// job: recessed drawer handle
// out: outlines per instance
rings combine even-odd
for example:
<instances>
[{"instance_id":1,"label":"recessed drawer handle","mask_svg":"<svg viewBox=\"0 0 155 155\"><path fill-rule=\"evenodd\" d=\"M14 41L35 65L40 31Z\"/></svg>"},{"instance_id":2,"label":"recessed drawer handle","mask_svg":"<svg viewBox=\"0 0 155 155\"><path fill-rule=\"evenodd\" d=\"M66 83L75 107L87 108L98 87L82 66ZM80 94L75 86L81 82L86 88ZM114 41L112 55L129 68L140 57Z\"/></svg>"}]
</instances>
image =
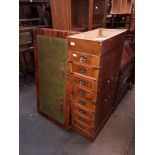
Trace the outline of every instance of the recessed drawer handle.
<instances>
[{"instance_id":1,"label":"recessed drawer handle","mask_svg":"<svg viewBox=\"0 0 155 155\"><path fill-rule=\"evenodd\" d=\"M86 103L82 100L79 100L79 102L82 106L83 105Z\"/></svg>"},{"instance_id":2,"label":"recessed drawer handle","mask_svg":"<svg viewBox=\"0 0 155 155\"><path fill-rule=\"evenodd\" d=\"M82 80L79 81L80 85L86 86L86 82Z\"/></svg>"},{"instance_id":3,"label":"recessed drawer handle","mask_svg":"<svg viewBox=\"0 0 155 155\"><path fill-rule=\"evenodd\" d=\"M81 109L78 111L83 114L85 113L85 111Z\"/></svg>"},{"instance_id":4,"label":"recessed drawer handle","mask_svg":"<svg viewBox=\"0 0 155 155\"><path fill-rule=\"evenodd\" d=\"M80 122L81 121L83 121L85 120L81 117L79 117Z\"/></svg>"},{"instance_id":5,"label":"recessed drawer handle","mask_svg":"<svg viewBox=\"0 0 155 155\"><path fill-rule=\"evenodd\" d=\"M87 74L87 70L83 68L80 68L79 70L81 74Z\"/></svg>"},{"instance_id":6,"label":"recessed drawer handle","mask_svg":"<svg viewBox=\"0 0 155 155\"><path fill-rule=\"evenodd\" d=\"M80 56L79 60L80 58L80 62L84 62L88 59L86 58L88 57Z\"/></svg>"},{"instance_id":7,"label":"recessed drawer handle","mask_svg":"<svg viewBox=\"0 0 155 155\"><path fill-rule=\"evenodd\" d=\"M83 90L80 90L79 93L81 95L85 95L87 93Z\"/></svg>"},{"instance_id":8,"label":"recessed drawer handle","mask_svg":"<svg viewBox=\"0 0 155 155\"><path fill-rule=\"evenodd\" d=\"M83 125L79 124L79 126L81 129L85 129L85 127Z\"/></svg>"},{"instance_id":9,"label":"recessed drawer handle","mask_svg":"<svg viewBox=\"0 0 155 155\"><path fill-rule=\"evenodd\" d=\"M92 100L92 104L96 104L96 100Z\"/></svg>"}]
</instances>

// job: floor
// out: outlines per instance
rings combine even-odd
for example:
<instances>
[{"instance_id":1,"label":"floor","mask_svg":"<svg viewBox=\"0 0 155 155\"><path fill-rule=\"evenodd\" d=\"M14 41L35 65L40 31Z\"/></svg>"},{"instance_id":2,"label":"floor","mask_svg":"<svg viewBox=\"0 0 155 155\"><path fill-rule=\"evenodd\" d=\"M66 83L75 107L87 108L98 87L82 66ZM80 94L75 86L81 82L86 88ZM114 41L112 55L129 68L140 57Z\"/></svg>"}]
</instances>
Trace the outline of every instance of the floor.
<instances>
[{"instance_id":1,"label":"floor","mask_svg":"<svg viewBox=\"0 0 155 155\"><path fill-rule=\"evenodd\" d=\"M72 131L66 131L49 121L45 118L38 114L36 110L36 95L34 82L29 85L20 87L20 133L19 131L20 137L20 155L134 155L134 135L135 121L134 117L135 113L134 109L135 97L135 93L134 88L127 93L119 105L116 110L111 116L102 130L96 139L93 143L89 142L88 140L76 133Z\"/></svg>"}]
</instances>

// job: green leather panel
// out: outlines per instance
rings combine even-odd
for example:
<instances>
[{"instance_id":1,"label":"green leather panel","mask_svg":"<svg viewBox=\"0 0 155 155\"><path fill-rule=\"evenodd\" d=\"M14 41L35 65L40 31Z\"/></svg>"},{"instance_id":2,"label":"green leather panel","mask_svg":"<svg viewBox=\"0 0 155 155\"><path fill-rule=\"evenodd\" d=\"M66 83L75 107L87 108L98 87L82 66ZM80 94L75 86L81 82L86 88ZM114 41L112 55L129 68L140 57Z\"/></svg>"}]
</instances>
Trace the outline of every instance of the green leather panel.
<instances>
[{"instance_id":1,"label":"green leather panel","mask_svg":"<svg viewBox=\"0 0 155 155\"><path fill-rule=\"evenodd\" d=\"M60 123L64 124L64 112L61 111L59 106L60 100L60 98L63 98L64 104L65 106L66 92L66 78L61 74L61 70L62 68L66 69L67 48L67 43L66 39L51 37L40 35L37 36L38 44L38 63L39 83L39 87L40 95L39 93L40 101L40 110L47 115Z\"/></svg>"}]
</instances>

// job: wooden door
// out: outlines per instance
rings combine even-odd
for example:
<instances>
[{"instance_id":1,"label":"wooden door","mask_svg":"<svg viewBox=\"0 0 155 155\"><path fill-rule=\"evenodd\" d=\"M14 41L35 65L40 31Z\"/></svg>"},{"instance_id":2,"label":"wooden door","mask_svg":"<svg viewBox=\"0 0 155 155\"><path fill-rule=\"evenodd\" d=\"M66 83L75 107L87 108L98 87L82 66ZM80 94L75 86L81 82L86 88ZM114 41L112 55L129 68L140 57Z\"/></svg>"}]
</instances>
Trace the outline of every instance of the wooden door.
<instances>
[{"instance_id":1,"label":"wooden door","mask_svg":"<svg viewBox=\"0 0 155 155\"><path fill-rule=\"evenodd\" d=\"M67 43L66 36L73 34L73 32L62 31L49 29L39 29L34 32L35 36L35 70L36 74L37 94L37 99L38 111L45 116L54 121L65 128L68 128L70 124L70 113L69 108L70 104L67 99L66 87L67 87L66 74L66 70L67 48Z\"/></svg>"},{"instance_id":2,"label":"wooden door","mask_svg":"<svg viewBox=\"0 0 155 155\"><path fill-rule=\"evenodd\" d=\"M52 24L54 29L65 30L71 30L71 1L69 0L51 0L51 8Z\"/></svg>"}]
</instances>

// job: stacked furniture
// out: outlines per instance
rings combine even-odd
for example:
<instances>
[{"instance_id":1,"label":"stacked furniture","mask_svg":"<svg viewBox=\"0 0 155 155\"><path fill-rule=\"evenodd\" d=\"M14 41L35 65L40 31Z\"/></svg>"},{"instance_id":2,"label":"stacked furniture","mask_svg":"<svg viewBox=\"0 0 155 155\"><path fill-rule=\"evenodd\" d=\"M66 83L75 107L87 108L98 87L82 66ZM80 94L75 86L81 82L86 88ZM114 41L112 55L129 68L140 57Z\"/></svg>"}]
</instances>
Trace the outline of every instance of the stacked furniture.
<instances>
[{"instance_id":1,"label":"stacked furniture","mask_svg":"<svg viewBox=\"0 0 155 155\"><path fill-rule=\"evenodd\" d=\"M72 127L72 129L91 140L94 140L97 135L112 112L114 108L115 97L116 93L116 88L118 81L124 41L126 30L118 29L105 29L101 28L98 29L78 34L75 32L50 29L37 29L35 32L35 62L37 94L37 106L39 112L48 118L66 129Z\"/></svg>"},{"instance_id":2,"label":"stacked furniture","mask_svg":"<svg viewBox=\"0 0 155 155\"><path fill-rule=\"evenodd\" d=\"M19 62L20 66L19 70L20 78L21 76L23 80L24 78L24 84L27 84L31 81L29 80L34 78L34 53L33 34L33 28L34 30L37 26L39 28L43 27L47 27L51 24L49 15L51 14L49 9L50 7L50 1L48 0L19 0L19 44ZM23 83L21 80L19 81Z\"/></svg>"},{"instance_id":3,"label":"stacked furniture","mask_svg":"<svg viewBox=\"0 0 155 155\"><path fill-rule=\"evenodd\" d=\"M19 0L19 25L22 26L32 26L30 27L37 26L43 26L41 27L46 26L44 27L51 25L51 19L50 14L51 16L50 5L50 0Z\"/></svg>"},{"instance_id":4,"label":"stacked furniture","mask_svg":"<svg viewBox=\"0 0 155 155\"><path fill-rule=\"evenodd\" d=\"M34 56L33 49L34 51L33 43L32 32L31 30L27 30L25 31L21 31L19 34L19 68L20 66L19 70L19 74L22 79L23 77L24 83L24 85L27 81L27 76L30 75L34 75Z\"/></svg>"},{"instance_id":5,"label":"stacked furniture","mask_svg":"<svg viewBox=\"0 0 155 155\"><path fill-rule=\"evenodd\" d=\"M134 73L134 67L135 59L134 61L135 55L134 57L134 52L130 44L130 41L126 40L124 46L123 53L121 61L121 65L120 70L119 79L117 89L115 103L115 107L117 107L117 106L122 98L123 98L126 93L130 88L134 82L132 77Z\"/></svg>"},{"instance_id":6,"label":"stacked furniture","mask_svg":"<svg viewBox=\"0 0 155 155\"><path fill-rule=\"evenodd\" d=\"M68 30L81 31L85 31L100 27L104 26L105 27L106 22L106 18L108 2L104 0L65 0L61 1L55 0L51 0L51 6L52 24L54 29Z\"/></svg>"},{"instance_id":7,"label":"stacked furniture","mask_svg":"<svg viewBox=\"0 0 155 155\"><path fill-rule=\"evenodd\" d=\"M112 5L111 14L130 14L131 13L132 7L134 0L112 0Z\"/></svg>"},{"instance_id":8,"label":"stacked furniture","mask_svg":"<svg viewBox=\"0 0 155 155\"><path fill-rule=\"evenodd\" d=\"M134 0L112 0L112 6L109 16L108 14L107 23L107 27L115 28L120 27L124 27L129 30L134 24L133 20L134 18L133 19L134 5Z\"/></svg>"}]
</instances>

